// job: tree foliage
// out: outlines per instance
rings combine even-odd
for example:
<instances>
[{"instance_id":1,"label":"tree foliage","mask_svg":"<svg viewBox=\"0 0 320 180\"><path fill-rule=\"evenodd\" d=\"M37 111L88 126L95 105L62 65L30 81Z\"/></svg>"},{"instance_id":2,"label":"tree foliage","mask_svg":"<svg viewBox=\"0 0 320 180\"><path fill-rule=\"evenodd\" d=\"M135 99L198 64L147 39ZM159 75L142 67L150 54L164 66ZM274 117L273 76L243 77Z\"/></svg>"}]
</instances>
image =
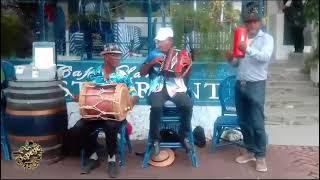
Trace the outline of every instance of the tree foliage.
<instances>
[{"instance_id":1,"label":"tree foliage","mask_svg":"<svg viewBox=\"0 0 320 180\"><path fill-rule=\"evenodd\" d=\"M312 21L317 21L319 24L319 0L306 0L305 5L305 15L307 19L307 20Z\"/></svg>"},{"instance_id":2,"label":"tree foliage","mask_svg":"<svg viewBox=\"0 0 320 180\"><path fill-rule=\"evenodd\" d=\"M184 35L193 31L201 33L200 39L200 43L198 48L194 49L194 53L198 56L209 58L221 59L224 55L224 51L216 47L231 44L231 28L240 21L239 11L233 9L231 1L198 1L196 10L193 9L193 4L189 2L182 2L174 4L171 4L170 11L171 12L172 24L174 30L175 36L174 35L175 44L177 48L182 48L183 44L183 35ZM220 23L221 9L223 6L223 21ZM225 39L224 44L221 44L221 39ZM221 33L225 37L219 37Z\"/></svg>"},{"instance_id":3,"label":"tree foliage","mask_svg":"<svg viewBox=\"0 0 320 180\"><path fill-rule=\"evenodd\" d=\"M305 72L309 72L311 66L312 67L317 66L317 65L319 62L319 0L306 0L305 5L305 14L306 18L312 25L312 32L313 48L313 52L311 56L305 60Z\"/></svg>"},{"instance_id":4,"label":"tree foliage","mask_svg":"<svg viewBox=\"0 0 320 180\"><path fill-rule=\"evenodd\" d=\"M9 9L1 9L1 57L23 57L30 56L30 53L32 49L32 35L30 34L30 30L24 25L23 21L19 16L18 14L13 11L15 10Z\"/></svg>"}]
</instances>

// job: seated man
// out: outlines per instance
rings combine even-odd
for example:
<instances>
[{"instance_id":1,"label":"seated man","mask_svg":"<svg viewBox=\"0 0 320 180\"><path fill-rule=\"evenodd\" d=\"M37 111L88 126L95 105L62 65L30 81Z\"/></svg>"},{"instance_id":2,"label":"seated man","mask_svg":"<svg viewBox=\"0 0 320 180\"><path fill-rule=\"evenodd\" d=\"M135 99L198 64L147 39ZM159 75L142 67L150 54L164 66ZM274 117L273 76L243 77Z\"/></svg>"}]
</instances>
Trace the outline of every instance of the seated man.
<instances>
[{"instance_id":1,"label":"seated man","mask_svg":"<svg viewBox=\"0 0 320 180\"><path fill-rule=\"evenodd\" d=\"M171 100L180 109L182 113L181 121L181 126L179 132L180 139L182 144L187 151L191 150L187 140L186 135L190 128L192 113L193 106L190 98L187 93L187 88L184 80L182 77L178 77L173 74L163 73L165 72L161 71L162 67L160 67L166 58L166 57L170 57L175 58L171 53L173 49L173 32L171 28L160 28L155 38L157 44L157 48L151 52L143 64L140 71L141 77L149 74L150 82L150 88L148 94L149 102L151 106L150 119L150 126L151 138L153 139L154 149L154 155L158 155L160 151L159 147L160 133L160 122L162 114L164 104L167 100ZM185 74L189 75L191 71L189 68ZM176 52L179 50L173 50Z\"/></svg>"},{"instance_id":2,"label":"seated man","mask_svg":"<svg viewBox=\"0 0 320 180\"><path fill-rule=\"evenodd\" d=\"M90 171L96 168L99 164L97 153L97 144L96 137L91 136L89 135L98 128L102 128L104 130L106 137L106 142L108 154L108 173L112 178L117 177L118 173L118 166L116 162L117 146L117 135L122 124L127 123L126 120L121 121L107 120L90 120L80 119L75 126L79 128L81 133L80 137L83 142L83 144L86 154L90 155L88 163L85 166L82 173L85 174L90 173ZM117 45L110 45L100 54L104 56L104 65L95 70L95 73L92 79L93 82L97 84L124 83L128 86L131 97L131 101L135 104L137 103L138 99L137 93L134 87L132 79L127 73L116 68L119 66L121 57L121 52Z\"/></svg>"}]
</instances>

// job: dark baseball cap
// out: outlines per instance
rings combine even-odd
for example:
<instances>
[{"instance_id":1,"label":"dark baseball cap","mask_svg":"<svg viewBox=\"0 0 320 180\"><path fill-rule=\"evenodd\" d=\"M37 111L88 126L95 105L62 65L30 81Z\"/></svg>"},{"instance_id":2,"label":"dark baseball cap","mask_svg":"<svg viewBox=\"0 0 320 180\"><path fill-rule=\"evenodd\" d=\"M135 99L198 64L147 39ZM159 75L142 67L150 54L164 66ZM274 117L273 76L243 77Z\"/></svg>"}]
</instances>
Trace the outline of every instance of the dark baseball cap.
<instances>
[{"instance_id":1,"label":"dark baseball cap","mask_svg":"<svg viewBox=\"0 0 320 180\"><path fill-rule=\"evenodd\" d=\"M244 22L255 21L261 21L261 18L258 11L258 7L256 3L252 2L249 2L244 9L243 14L242 12L242 17Z\"/></svg>"}]
</instances>

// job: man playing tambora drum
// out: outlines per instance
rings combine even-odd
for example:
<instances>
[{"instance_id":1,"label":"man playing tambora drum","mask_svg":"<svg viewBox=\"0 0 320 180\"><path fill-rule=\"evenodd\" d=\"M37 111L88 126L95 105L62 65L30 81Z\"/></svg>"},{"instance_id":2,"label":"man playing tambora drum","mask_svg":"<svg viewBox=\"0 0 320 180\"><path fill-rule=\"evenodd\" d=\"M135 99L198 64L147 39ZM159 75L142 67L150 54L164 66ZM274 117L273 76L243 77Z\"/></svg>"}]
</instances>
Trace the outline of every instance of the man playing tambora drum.
<instances>
[{"instance_id":1,"label":"man playing tambora drum","mask_svg":"<svg viewBox=\"0 0 320 180\"><path fill-rule=\"evenodd\" d=\"M141 68L140 73L142 77L149 74L150 82L150 86L148 94L149 102L151 106L150 119L150 130L152 140L153 138L154 151L154 155L158 155L160 152L159 146L160 136L160 122L163 108L164 104L167 100L171 100L181 111L181 126L179 132L182 145L189 151L191 147L187 139L187 133L190 128L190 123L192 115L192 111L193 107L191 100L187 93L187 88L185 82L186 78L191 72L189 67L185 73L183 74L187 75L183 77L179 76L176 76L175 73L168 73L162 71L163 63L165 63L164 59L169 60L167 57L175 58L170 53L173 49L173 29L166 27L159 29L155 38L158 47L155 50L151 51Z\"/></svg>"},{"instance_id":2,"label":"man playing tambora drum","mask_svg":"<svg viewBox=\"0 0 320 180\"><path fill-rule=\"evenodd\" d=\"M108 155L107 162L108 160L107 170L110 177L117 177L118 173L118 164L116 163L117 143L117 135L122 124L128 122L125 120L121 121L96 119L98 120L88 120L82 119L76 124L81 123L81 125L77 125L75 126L80 126L81 138L86 153L89 157L88 163L84 166L82 174L91 173L89 172L99 166L99 162L97 154L97 150L98 146L96 138L89 134L93 133L97 128L101 128L104 130L106 137L106 143ZM137 104L138 98L137 93L134 87L134 84L131 77L125 72L116 68L120 65L121 54L122 53L116 44L109 44L101 53L104 57L104 66L100 66L95 70L94 74L91 79L94 84L101 85L107 84L122 83L126 84L129 89L129 93L133 104Z\"/></svg>"}]
</instances>

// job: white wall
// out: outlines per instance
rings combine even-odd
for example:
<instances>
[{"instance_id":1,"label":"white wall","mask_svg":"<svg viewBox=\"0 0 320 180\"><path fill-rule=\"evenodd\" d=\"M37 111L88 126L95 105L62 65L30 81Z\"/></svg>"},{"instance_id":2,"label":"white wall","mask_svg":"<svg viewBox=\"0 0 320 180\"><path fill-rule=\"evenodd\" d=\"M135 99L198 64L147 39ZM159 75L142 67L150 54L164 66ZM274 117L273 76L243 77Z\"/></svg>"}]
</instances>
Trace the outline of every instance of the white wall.
<instances>
[{"instance_id":1,"label":"white wall","mask_svg":"<svg viewBox=\"0 0 320 180\"><path fill-rule=\"evenodd\" d=\"M282 3L278 1L267 1L267 13L268 19L267 28L267 32L273 36L274 40L274 46L273 59L276 60L284 60L288 59L290 53L294 51L294 49L293 45L283 45L284 29L284 15L282 11ZM305 46L304 51L305 53L309 53L311 50L311 46ZM304 35L306 38L308 34L306 34L309 27L308 27L304 29Z\"/></svg>"},{"instance_id":2,"label":"white wall","mask_svg":"<svg viewBox=\"0 0 320 180\"><path fill-rule=\"evenodd\" d=\"M266 6L267 10L267 12L266 10L268 16L269 16L283 12L282 11L282 5L283 7L282 1L278 0L280 1L267 1L267 5L266 3L267 7Z\"/></svg>"},{"instance_id":3,"label":"white wall","mask_svg":"<svg viewBox=\"0 0 320 180\"><path fill-rule=\"evenodd\" d=\"M128 113L127 118L128 122L130 122L133 128L132 134L130 137L131 140L142 140L146 139L148 134L149 128L149 120L150 106L144 105L136 105L132 112ZM221 114L221 106L193 106L192 126L193 130L196 126L203 126L207 140L211 139L213 131L213 124L218 116ZM67 103L69 121L68 126L68 130L75 125L76 121L80 119L79 108L78 103L72 102Z\"/></svg>"}]
</instances>

